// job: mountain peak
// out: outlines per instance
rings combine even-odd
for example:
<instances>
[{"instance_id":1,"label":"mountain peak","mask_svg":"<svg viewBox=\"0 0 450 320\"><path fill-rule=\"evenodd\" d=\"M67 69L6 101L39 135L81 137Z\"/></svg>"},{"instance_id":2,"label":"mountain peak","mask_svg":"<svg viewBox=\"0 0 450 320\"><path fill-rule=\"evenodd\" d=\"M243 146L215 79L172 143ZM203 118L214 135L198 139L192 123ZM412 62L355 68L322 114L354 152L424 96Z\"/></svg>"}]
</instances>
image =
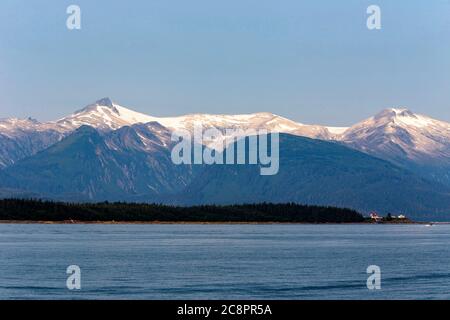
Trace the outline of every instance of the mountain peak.
<instances>
[{"instance_id":1,"label":"mountain peak","mask_svg":"<svg viewBox=\"0 0 450 320\"><path fill-rule=\"evenodd\" d=\"M415 128L423 128L431 126L435 126L439 122L441 127L448 127L448 124L441 121L436 120L424 115L414 113L408 109L404 108L392 108L384 110L373 117L361 123L367 125L367 121L371 122L374 121L379 124L388 124L397 126L401 126L408 129Z\"/></svg>"},{"instance_id":2,"label":"mountain peak","mask_svg":"<svg viewBox=\"0 0 450 320\"><path fill-rule=\"evenodd\" d=\"M100 99L95 102L88 105L83 108L76 111L75 111L73 115L82 114L89 112L97 111L101 109L110 110L111 110L117 113L116 106L112 100L108 97L107 97ZM65 119L64 117L63 119L57 121L59 121Z\"/></svg>"},{"instance_id":3,"label":"mountain peak","mask_svg":"<svg viewBox=\"0 0 450 320\"><path fill-rule=\"evenodd\" d=\"M81 126L82 125L88 125L98 129L116 129L137 123L145 123L155 121L155 118L123 107L115 103L110 98L105 97L68 116L57 121L57 123L69 130L72 130Z\"/></svg>"},{"instance_id":4,"label":"mountain peak","mask_svg":"<svg viewBox=\"0 0 450 320\"><path fill-rule=\"evenodd\" d=\"M114 107L114 103L113 102L109 97L105 97L105 98L100 99L95 102L94 104L98 106L101 106Z\"/></svg>"},{"instance_id":5,"label":"mountain peak","mask_svg":"<svg viewBox=\"0 0 450 320\"><path fill-rule=\"evenodd\" d=\"M406 108L387 108L389 109L385 109L376 115L375 116L376 119L385 118L407 117L416 117L416 115L408 109Z\"/></svg>"}]
</instances>

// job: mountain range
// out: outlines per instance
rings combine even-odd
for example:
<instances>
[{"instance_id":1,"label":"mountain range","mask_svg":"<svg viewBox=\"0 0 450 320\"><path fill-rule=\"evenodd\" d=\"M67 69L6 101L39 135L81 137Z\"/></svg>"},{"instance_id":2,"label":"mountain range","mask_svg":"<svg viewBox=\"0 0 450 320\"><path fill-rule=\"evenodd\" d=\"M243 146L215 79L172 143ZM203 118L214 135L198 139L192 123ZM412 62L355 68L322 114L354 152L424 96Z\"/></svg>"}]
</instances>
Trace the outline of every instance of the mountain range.
<instances>
[{"instance_id":1,"label":"mountain range","mask_svg":"<svg viewBox=\"0 0 450 320\"><path fill-rule=\"evenodd\" d=\"M267 202L292 202L349 207L365 212L374 210L382 212L405 213L417 219L434 219L447 220L450 216L450 124L400 108L386 109L374 116L347 128L302 124L268 112L242 115L219 115L195 114L176 117L154 117L133 111L104 98L60 120L41 123L33 119L0 119L0 197L17 196L76 201L141 201L180 204ZM280 172L274 176L259 176L258 165L174 165L169 156L174 143L171 139L172 131L181 129L191 131L196 123L201 123L203 128L232 129L261 129L280 133Z\"/></svg>"}]
</instances>

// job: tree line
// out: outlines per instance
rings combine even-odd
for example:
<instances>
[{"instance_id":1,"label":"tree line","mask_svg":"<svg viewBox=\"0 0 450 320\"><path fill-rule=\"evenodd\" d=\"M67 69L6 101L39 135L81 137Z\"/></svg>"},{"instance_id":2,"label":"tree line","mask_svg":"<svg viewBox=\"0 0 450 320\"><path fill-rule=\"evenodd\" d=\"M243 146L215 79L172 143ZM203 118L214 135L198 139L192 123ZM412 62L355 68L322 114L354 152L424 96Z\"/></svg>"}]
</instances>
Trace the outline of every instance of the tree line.
<instances>
[{"instance_id":1,"label":"tree line","mask_svg":"<svg viewBox=\"0 0 450 320\"><path fill-rule=\"evenodd\" d=\"M66 221L97 222L108 222L112 221L121 222L251 222L318 223L337 223L364 222L364 217L359 213L350 209L331 207L303 205L293 203L279 204L267 203L219 206L215 205L207 205L183 207L158 204L111 202L91 203L71 203L48 201L36 199L2 199L0 203L0 220L35 221L48 221L61 222Z\"/></svg>"}]
</instances>

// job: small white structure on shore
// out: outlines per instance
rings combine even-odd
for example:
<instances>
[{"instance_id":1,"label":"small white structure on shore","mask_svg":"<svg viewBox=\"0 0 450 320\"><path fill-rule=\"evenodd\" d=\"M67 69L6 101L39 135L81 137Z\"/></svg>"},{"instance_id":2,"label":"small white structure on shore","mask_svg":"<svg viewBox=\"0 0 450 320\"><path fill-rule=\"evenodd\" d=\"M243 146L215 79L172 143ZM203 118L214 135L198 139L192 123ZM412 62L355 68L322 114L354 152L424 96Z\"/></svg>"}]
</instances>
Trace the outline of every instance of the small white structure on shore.
<instances>
[{"instance_id":1,"label":"small white structure on shore","mask_svg":"<svg viewBox=\"0 0 450 320\"><path fill-rule=\"evenodd\" d=\"M399 214L398 219L406 219L406 216L404 215L400 215Z\"/></svg>"},{"instance_id":2,"label":"small white structure on shore","mask_svg":"<svg viewBox=\"0 0 450 320\"><path fill-rule=\"evenodd\" d=\"M372 212L371 214L370 212L370 218L375 221L379 221L382 220L382 216L381 218L376 212Z\"/></svg>"}]
</instances>

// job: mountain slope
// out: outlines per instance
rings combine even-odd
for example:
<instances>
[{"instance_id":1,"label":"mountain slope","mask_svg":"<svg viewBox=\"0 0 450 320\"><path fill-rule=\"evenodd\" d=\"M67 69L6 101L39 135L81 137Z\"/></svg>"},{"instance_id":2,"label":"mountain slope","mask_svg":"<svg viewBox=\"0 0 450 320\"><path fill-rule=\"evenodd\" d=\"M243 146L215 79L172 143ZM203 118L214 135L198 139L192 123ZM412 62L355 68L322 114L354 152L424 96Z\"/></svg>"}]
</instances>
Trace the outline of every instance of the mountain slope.
<instances>
[{"instance_id":1,"label":"mountain slope","mask_svg":"<svg viewBox=\"0 0 450 320\"><path fill-rule=\"evenodd\" d=\"M430 179L450 185L450 124L421 115L415 114L406 109L386 109L380 113L351 127L342 134L338 139L347 145L372 155L382 158L409 169L420 173Z\"/></svg>"},{"instance_id":2,"label":"mountain slope","mask_svg":"<svg viewBox=\"0 0 450 320\"><path fill-rule=\"evenodd\" d=\"M0 169L13 164L19 160L32 155L52 145L63 138L64 134L55 126L50 124L43 124L33 119L22 119L0 119Z\"/></svg>"},{"instance_id":3,"label":"mountain slope","mask_svg":"<svg viewBox=\"0 0 450 320\"><path fill-rule=\"evenodd\" d=\"M88 126L83 126L61 141L29 158L24 159L0 172L2 192L14 190L20 194L37 192L46 198L75 201L96 201L111 200L159 202L171 204L203 204L207 203L222 204L260 202L294 202L306 204L327 205L352 208L366 212L373 210L382 212L405 213L417 219L443 219L450 211L450 190L440 185L431 183L407 171L388 162L335 143L284 134L280 135L280 168L278 174L271 176L261 176L259 165L228 165L200 166L174 165L170 158L171 143L170 138L171 132L156 122L124 127L114 131L102 133Z\"/></svg>"},{"instance_id":4,"label":"mountain slope","mask_svg":"<svg viewBox=\"0 0 450 320\"><path fill-rule=\"evenodd\" d=\"M42 123L32 119L0 119L0 171L0 194L34 194L66 200L123 200L180 202L201 202L296 201L315 204L347 206L361 210L398 211L414 214L434 216L448 213L448 188L441 185L450 185L450 124L417 114L405 109L387 109L373 117L348 128L304 125L270 113L259 113L243 115L218 115L196 114L167 118L153 117L127 109L105 98L58 121ZM176 166L171 162L170 153L173 143L170 138L174 130L182 129L192 132L196 123L202 123L203 129L216 128L223 133L228 129L252 130L264 130L283 133L282 158L280 174L270 177L262 177L254 166L229 166L207 167L203 173L203 166ZM188 186L187 195L172 196ZM336 141L332 143L304 138L299 136ZM427 179L436 183L431 183L419 178L418 174Z\"/></svg>"},{"instance_id":5,"label":"mountain slope","mask_svg":"<svg viewBox=\"0 0 450 320\"><path fill-rule=\"evenodd\" d=\"M318 139L340 141L353 148L390 161L406 168L416 171L433 180L450 184L450 124L421 115L415 114L406 109L387 109L376 115L349 128L301 124L268 112L238 115L193 114L176 117L154 117L130 110L113 102L108 98L104 98L58 121L42 123L31 119L0 119L0 169L50 146L83 125L87 125L102 131L109 131L142 123L157 122L171 131L183 129L192 132L195 124L200 123L204 129L217 128L224 134L226 129L257 130L286 133ZM209 145L220 150L222 143Z\"/></svg>"},{"instance_id":6,"label":"mountain slope","mask_svg":"<svg viewBox=\"0 0 450 320\"><path fill-rule=\"evenodd\" d=\"M7 179L3 187L13 188L31 191L38 191L47 197L60 199L85 201L90 200L132 200L136 198L142 200L152 200L154 196L180 190L188 183L191 173L188 167L177 167L171 162L169 149L164 146L164 139L169 133L165 132L161 139L157 139L155 134L151 132L153 128L152 124L135 128L127 127L102 135L93 128L84 125L66 138L47 149L33 156L5 169L3 173L13 178ZM143 143L139 135L150 136L154 134L151 152L145 152L150 147ZM162 126L156 125L157 130L163 130Z\"/></svg>"},{"instance_id":7,"label":"mountain slope","mask_svg":"<svg viewBox=\"0 0 450 320\"><path fill-rule=\"evenodd\" d=\"M415 218L422 219L447 217L450 212L450 191L446 188L429 182L384 160L378 159L338 144L289 135L280 135L280 169L278 174L273 176L260 176L258 166L227 165L209 167L195 178L184 194L182 202L190 204L195 203L213 203L218 204L268 202L292 202L353 208L365 212L375 210L380 212L405 213Z\"/></svg>"}]
</instances>

